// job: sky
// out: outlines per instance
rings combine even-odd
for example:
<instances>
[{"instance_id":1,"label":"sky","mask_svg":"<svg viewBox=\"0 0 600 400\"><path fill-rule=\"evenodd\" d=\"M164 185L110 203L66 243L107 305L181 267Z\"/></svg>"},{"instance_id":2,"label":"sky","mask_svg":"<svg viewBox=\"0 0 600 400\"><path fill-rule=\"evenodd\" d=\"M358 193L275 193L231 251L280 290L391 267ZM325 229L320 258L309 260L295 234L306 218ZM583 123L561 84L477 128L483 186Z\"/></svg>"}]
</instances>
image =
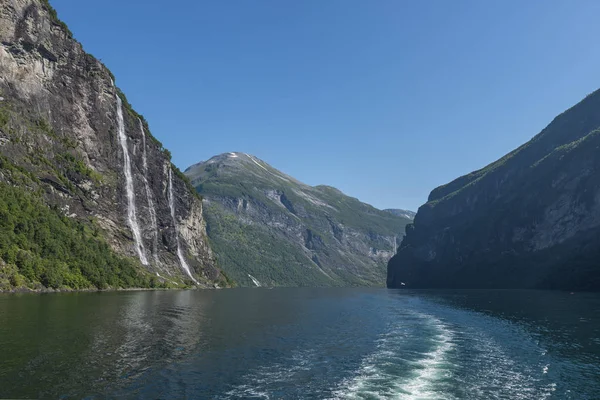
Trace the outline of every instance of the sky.
<instances>
[{"instance_id":1,"label":"sky","mask_svg":"<svg viewBox=\"0 0 600 400\"><path fill-rule=\"evenodd\" d=\"M108 65L134 108L148 119L152 133L171 151L174 163L182 169L220 153L238 151L252 154L309 185L328 184L379 208L418 209L432 189L494 161L540 132L557 115L600 87L599 0L505 0L501 1L461 0L173 0L168 2L148 0L50 0L85 49Z\"/></svg>"}]
</instances>

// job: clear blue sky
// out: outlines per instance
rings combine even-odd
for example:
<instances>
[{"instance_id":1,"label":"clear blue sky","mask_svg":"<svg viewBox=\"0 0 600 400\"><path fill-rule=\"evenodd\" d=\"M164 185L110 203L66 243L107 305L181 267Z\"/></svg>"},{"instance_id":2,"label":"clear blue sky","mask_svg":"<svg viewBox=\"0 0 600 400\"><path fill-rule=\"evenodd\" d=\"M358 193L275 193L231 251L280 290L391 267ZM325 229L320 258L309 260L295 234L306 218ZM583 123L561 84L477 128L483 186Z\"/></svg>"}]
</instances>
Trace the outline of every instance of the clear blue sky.
<instances>
[{"instance_id":1,"label":"clear blue sky","mask_svg":"<svg viewBox=\"0 0 600 400\"><path fill-rule=\"evenodd\" d=\"M433 188L489 163L536 135L552 118L600 86L600 23L600 0L463 1L459 0L228 0L196 1L106 0L100 1L50 0L82 45L110 68L135 109L147 117L152 131L172 152L174 161L181 169L219 153L237 151L251 153L308 184L329 184L377 207L418 209Z\"/></svg>"}]
</instances>

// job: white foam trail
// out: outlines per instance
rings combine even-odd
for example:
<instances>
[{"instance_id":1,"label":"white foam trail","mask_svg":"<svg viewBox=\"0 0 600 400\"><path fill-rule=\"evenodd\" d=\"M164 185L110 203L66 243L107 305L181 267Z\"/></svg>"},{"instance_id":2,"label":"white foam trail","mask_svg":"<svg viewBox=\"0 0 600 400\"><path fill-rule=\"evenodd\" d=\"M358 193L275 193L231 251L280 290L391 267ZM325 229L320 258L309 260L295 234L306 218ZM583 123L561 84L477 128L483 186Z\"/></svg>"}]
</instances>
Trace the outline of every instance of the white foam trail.
<instances>
[{"instance_id":1,"label":"white foam trail","mask_svg":"<svg viewBox=\"0 0 600 400\"><path fill-rule=\"evenodd\" d=\"M417 313L410 316L418 321L423 321L427 328L435 328L434 350L419 356L418 360L408 361L404 357L408 356L399 349L397 345L414 340L415 329L406 329L402 326L397 326L378 340L377 350L363 360L354 377L341 383L339 389L335 391L333 399L362 399L366 398L411 400L424 399L440 399L439 393L432 390L436 383L447 370L446 360L449 352L453 347L453 332L440 321L432 316ZM408 363L414 364L409 376L400 376L389 368L395 365ZM451 399L455 398L448 394L444 399Z\"/></svg>"},{"instance_id":2,"label":"white foam trail","mask_svg":"<svg viewBox=\"0 0 600 400\"><path fill-rule=\"evenodd\" d=\"M135 246L137 252L140 260L143 265L148 265L148 261L146 256L141 234L137 219L137 215L135 201L135 197L131 167L131 161L129 155L127 143L127 138L125 132L124 121L122 109L122 102L119 96L116 94L117 104L117 112L118 134L124 157L124 164L123 168L126 182L126 194L128 206L127 208L128 214L128 223L133 234Z\"/></svg>"},{"instance_id":3,"label":"white foam trail","mask_svg":"<svg viewBox=\"0 0 600 400\"><path fill-rule=\"evenodd\" d=\"M260 287L262 286L258 280L254 277L252 275L248 274L248 275L256 286L256 287Z\"/></svg>"},{"instance_id":4,"label":"white foam trail","mask_svg":"<svg viewBox=\"0 0 600 400\"><path fill-rule=\"evenodd\" d=\"M194 278L181 250L179 235L177 228L176 216L175 209L173 193L172 176L172 169L169 165L168 183L169 193L169 204L175 232L177 247L177 254L182 268L193 281L194 283L198 284L198 281Z\"/></svg>"},{"instance_id":5,"label":"white foam trail","mask_svg":"<svg viewBox=\"0 0 600 400\"><path fill-rule=\"evenodd\" d=\"M153 240L153 255L156 265L160 264L159 263L158 254L158 233L157 220L153 197L149 185L147 178L148 169L147 162L146 140L146 136L145 131L143 127L142 121L138 119L142 136L143 154L142 152L144 173L143 177L150 216L151 225L154 237Z\"/></svg>"},{"instance_id":6,"label":"white foam trail","mask_svg":"<svg viewBox=\"0 0 600 400\"><path fill-rule=\"evenodd\" d=\"M403 397L406 399L411 399L432 398L439 397L439 393L431 392L431 383L439 378L440 366L445 363L447 353L453 348L452 340L453 336L452 331L446 328L444 324L439 319L433 319L433 323L438 331L436 338L436 348L431 352L427 353L423 359L418 363L421 368L414 378L402 385L402 390L409 393Z\"/></svg>"}]
</instances>

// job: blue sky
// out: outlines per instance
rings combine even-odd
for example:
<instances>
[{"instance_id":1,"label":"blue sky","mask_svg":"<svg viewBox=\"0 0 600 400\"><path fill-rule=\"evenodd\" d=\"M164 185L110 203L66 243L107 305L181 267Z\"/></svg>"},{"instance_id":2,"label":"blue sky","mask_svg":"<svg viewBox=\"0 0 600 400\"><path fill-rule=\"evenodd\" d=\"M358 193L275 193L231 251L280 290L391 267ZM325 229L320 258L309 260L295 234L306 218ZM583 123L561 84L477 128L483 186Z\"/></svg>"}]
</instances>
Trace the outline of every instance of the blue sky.
<instances>
[{"instance_id":1,"label":"blue sky","mask_svg":"<svg viewBox=\"0 0 600 400\"><path fill-rule=\"evenodd\" d=\"M224 152L237 151L251 153L310 185L328 184L377 207L418 209L433 188L493 161L534 136L557 115L600 86L600 52L597 40L600 36L600 1L513 0L499 1L426 0L227 0L197 1L105 0L98 2L75 0L50 0L86 50L108 65L133 106L148 119L153 134L171 150L175 164L182 168Z\"/></svg>"}]
</instances>

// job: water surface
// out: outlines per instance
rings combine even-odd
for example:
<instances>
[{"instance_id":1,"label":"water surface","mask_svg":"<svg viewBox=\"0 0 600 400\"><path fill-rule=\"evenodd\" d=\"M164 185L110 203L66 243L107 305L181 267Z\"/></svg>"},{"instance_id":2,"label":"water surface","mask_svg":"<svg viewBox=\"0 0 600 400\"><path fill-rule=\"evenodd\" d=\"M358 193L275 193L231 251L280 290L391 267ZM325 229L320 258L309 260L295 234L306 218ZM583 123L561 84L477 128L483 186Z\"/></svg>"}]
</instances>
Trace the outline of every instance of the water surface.
<instances>
[{"instance_id":1,"label":"water surface","mask_svg":"<svg viewBox=\"0 0 600 400\"><path fill-rule=\"evenodd\" d=\"M600 399L600 298L598 294L528 291L411 291L375 289L237 289L217 291L176 291L18 295L0 295L0 398L95 398L326 399Z\"/></svg>"}]
</instances>

